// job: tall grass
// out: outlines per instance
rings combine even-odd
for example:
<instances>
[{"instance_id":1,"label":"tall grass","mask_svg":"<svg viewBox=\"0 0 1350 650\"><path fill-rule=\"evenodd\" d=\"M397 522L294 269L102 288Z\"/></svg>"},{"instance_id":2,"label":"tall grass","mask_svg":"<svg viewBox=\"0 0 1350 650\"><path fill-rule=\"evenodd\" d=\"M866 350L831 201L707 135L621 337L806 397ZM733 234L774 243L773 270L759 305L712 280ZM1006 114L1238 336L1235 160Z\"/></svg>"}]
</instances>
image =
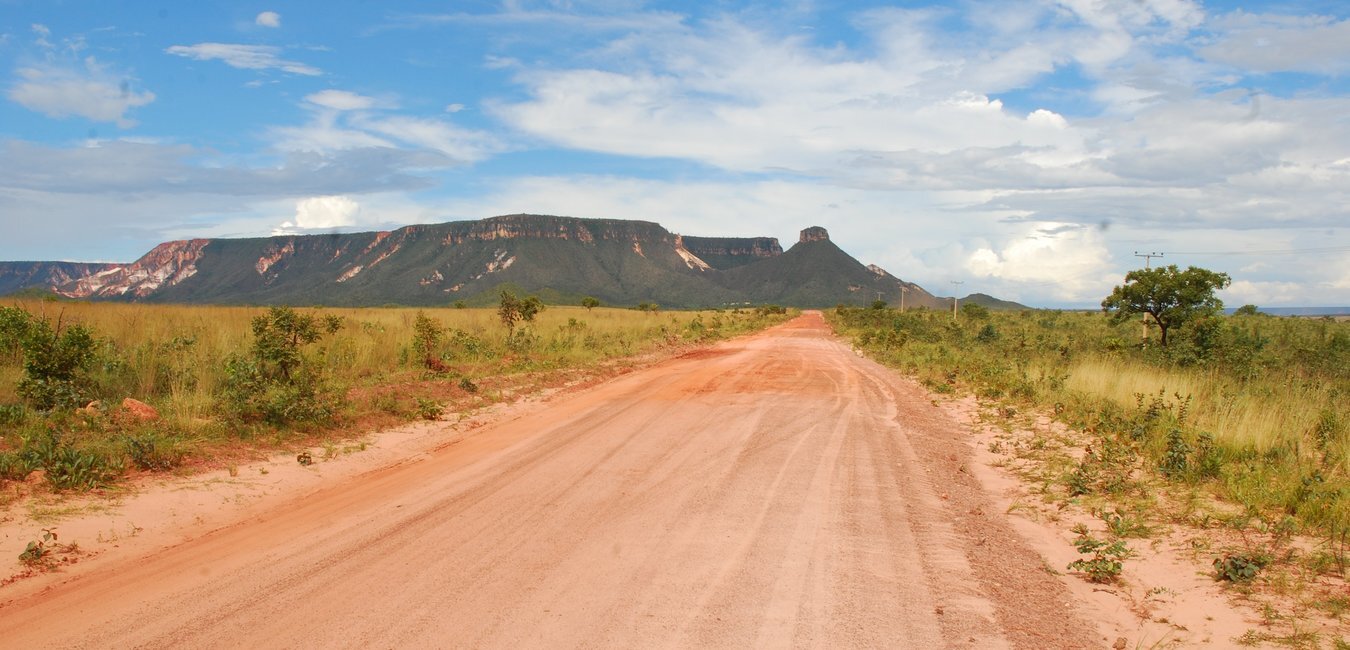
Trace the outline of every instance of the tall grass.
<instances>
[{"instance_id":1,"label":"tall grass","mask_svg":"<svg viewBox=\"0 0 1350 650\"><path fill-rule=\"evenodd\" d=\"M289 428L237 422L226 415L224 394L231 380L226 368L230 359L249 355L253 343L252 322L269 310L253 307L152 305L19 300L7 303L54 325L83 324L95 333L98 350L83 387L85 400L99 400L103 408L76 416L67 410L44 413L24 407L15 386L24 375L21 352L0 350L0 417L0 458L0 479L13 479L53 457L36 452L42 443L59 451L69 448L102 455L111 462L159 468L161 459L146 456L147 450L168 449L208 456L213 445L265 433L273 440L286 437ZM303 349L306 361L321 374L325 387L347 396L337 424L350 423L377 412L415 418L418 405L474 390L477 382L588 366L688 342L713 340L764 327L787 317L764 309L723 312L641 312L623 309L552 306L509 334L494 309L334 308L296 311L336 317L342 326ZM430 318L445 334L437 355L444 359L443 367L432 373L414 348L414 323L420 315ZM153 424L133 424L116 418L116 405L128 396L157 407L163 419ZM317 427L295 424L313 434Z\"/></svg>"},{"instance_id":2,"label":"tall grass","mask_svg":"<svg viewBox=\"0 0 1350 650\"><path fill-rule=\"evenodd\" d=\"M1100 437L1094 449L1124 450L1140 467L1211 489L1272 523L1291 515L1312 529L1344 537L1350 523L1350 322L1257 316L1209 317L1180 328L1168 348L1140 344L1138 323L1113 324L1101 314L1045 311L995 312L974 309L955 320L950 314L922 311L839 309L829 315L836 328L881 361L904 369L940 393L964 389L993 400L1037 406L1055 412L1064 422ZM1062 481L1082 490L1082 466Z\"/></svg>"}]
</instances>

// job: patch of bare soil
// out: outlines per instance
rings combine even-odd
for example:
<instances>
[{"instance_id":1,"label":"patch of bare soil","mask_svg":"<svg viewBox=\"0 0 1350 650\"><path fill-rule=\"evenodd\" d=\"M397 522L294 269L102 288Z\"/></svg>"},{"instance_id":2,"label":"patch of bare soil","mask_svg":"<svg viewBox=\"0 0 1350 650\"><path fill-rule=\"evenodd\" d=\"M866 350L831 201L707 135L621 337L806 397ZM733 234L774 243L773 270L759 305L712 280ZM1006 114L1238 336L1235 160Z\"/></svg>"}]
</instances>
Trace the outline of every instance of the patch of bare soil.
<instances>
[{"instance_id":1,"label":"patch of bare soil","mask_svg":"<svg viewBox=\"0 0 1350 650\"><path fill-rule=\"evenodd\" d=\"M1347 634L1346 623L1310 609L1305 602L1309 597L1350 599L1344 580L1305 575L1291 581L1291 575L1300 572L1294 565L1272 568L1274 585L1230 585L1217 580L1213 561L1225 549L1281 549L1308 552L1314 544L1280 539L1270 533L1240 533L1220 527L1198 528L1177 514L1184 504L1171 503L1166 493L1150 493L1144 514L1088 506L1065 498L1062 487L1050 484L1055 462L1077 462L1083 453L1084 436L1045 416L1012 418L970 396L934 400L974 432L967 440L976 461L976 475L1021 535L1047 561L1047 570L1062 573L1074 599L1091 611L1103 635L1128 648L1211 647L1324 647ZM1070 563L1082 557L1073 546L1076 525L1105 540L1115 536L1104 520L1122 515L1136 518L1140 531L1124 539L1131 551L1117 582L1096 584L1066 569ZM1224 510L1225 504L1209 501L1201 505L1216 513Z\"/></svg>"}]
</instances>

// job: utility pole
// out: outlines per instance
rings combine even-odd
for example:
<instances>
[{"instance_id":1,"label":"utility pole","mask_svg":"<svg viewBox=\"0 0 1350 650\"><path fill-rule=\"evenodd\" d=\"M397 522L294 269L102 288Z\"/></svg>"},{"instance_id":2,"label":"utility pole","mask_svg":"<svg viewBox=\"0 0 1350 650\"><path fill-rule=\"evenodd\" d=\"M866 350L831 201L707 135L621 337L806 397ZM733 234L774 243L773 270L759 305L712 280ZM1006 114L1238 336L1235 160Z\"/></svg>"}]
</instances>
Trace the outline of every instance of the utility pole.
<instances>
[{"instance_id":1,"label":"utility pole","mask_svg":"<svg viewBox=\"0 0 1350 650\"><path fill-rule=\"evenodd\" d=\"M961 281L950 281L954 285L953 306L953 316L955 319L957 315L958 299L957 295L959 292L959 286L965 282Z\"/></svg>"},{"instance_id":2,"label":"utility pole","mask_svg":"<svg viewBox=\"0 0 1350 650\"><path fill-rule=\"evenodd\" d=\"M1155 257L1162 258L1166 254L1159 252L1142 253L1135 251L1133 256L1145 258L1146 262L1146 269L1150 268L1151 259Z\"/></svg>"},{"instance_id":3,"label":"utility pole","mask_svg":"<svg viewBox=\"0 0 1350 650\"><path fill-rule=\"evenodd\" d=\"M901 288L900 312L903 313L905 304L905 297L909 290L909 287L901 285L900 290Z\"/></svg>"},{"instance_id":4,"label":"utility pole","mask_svg":"<svg viewBox=\"0 0 1350 650\"><path fill-rule=\"evenodd\" d=\"M1151 267L1151 259L1154 257L1162 258L1165 253L1157 252L1140 253L1139 251L1135 251L1133 256L1145 258L1146 262L1146 270ZM1148 314L1146 313L1141 316L1141 336L1142 344L1146 345L1148 337Z\"/></svg>"}]
</instances>

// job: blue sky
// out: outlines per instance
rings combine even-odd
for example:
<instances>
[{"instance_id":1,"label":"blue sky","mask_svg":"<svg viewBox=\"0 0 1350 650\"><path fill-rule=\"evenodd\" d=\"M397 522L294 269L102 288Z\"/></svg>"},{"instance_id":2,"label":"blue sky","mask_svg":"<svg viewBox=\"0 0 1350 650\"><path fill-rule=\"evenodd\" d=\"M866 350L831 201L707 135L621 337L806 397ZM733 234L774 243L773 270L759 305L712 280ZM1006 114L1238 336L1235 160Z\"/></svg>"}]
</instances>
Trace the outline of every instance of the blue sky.
<instances>
[{"instance_id":1,"label":"blue sky","mask_svg":"<svg viewBox=\"0 0 1350 650\"><path fill-rule=\"evenodd\" d=\"M1139 261L1134 251L1166 251L1165 261L1226 271L1235 279L1224 300L1268 306L1350 304L1350 12L1342 2L1199 2L1164 0L921 3L650 3L626 1L186 3L0 2L0 259L130 260L168 239L361 230L525 212L650 220L687 235L777 236L790 246L803 226L822 225L853 255L942 294L952 285L1043 306L1093 306Z\"/></svg>"}]
</instances>

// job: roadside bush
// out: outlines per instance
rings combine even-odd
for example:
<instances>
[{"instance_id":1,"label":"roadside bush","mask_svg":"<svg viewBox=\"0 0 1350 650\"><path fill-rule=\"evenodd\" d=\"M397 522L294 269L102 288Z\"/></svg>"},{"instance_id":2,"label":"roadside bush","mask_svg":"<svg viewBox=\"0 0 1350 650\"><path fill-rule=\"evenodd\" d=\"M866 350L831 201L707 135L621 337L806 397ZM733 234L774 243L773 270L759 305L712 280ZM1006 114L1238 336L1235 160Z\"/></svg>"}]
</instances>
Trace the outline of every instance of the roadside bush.
<instances>
[{"instance_id":1,"label":"roadside bush","mask_svg":"<svg viewBox=\"0 0 1350 650\"><path fill-rule=\"evenodd\" d=\"M440 372L445 370L440 351L442 341L444 337L444 327L437 321L429 317L422 311L418 311L415 317L413 328L413 348L417 357L426 369Z\"/></svg>"},{"instance_id":2,"label":"roadside bush","mask_svg":"<svg viewBox=\"0 0 1350 650\"><path fill-rule=\"evenodd\" d=\"M19 343L23 352L23 378L19 381L16 392L36 409L45 411L77 406L87 399L90 386L89 373L96 356L97 344L91 330L79 323L65 328L59 321L54 327L47 319L29 317L27 326L22 328Z\"/></svg>"},{"instance_id":3,"label":"roadside bush","mask_svg":"<svg viewBox=\"0 0 1350 650\"><path fill-rule=\"evenodd\" d=\"M127 435L124 440L125 450L133 466L137 469L151 471L172 469L182 464L185 456L180 444L175 438L153 431L145 431Z\"/></svg>"},{"instance_id":4,"label":"roadside bush","mask_svg":"<svg viewBox=\"0 0 1350 650\"><path fill-rule=\"evenodd\" d=\"M267 314L255 317L252 322L254 340L250 357L232 355L227 358L221 398L226 411L242 421L262 421L277 426L289 424L323 424L333 421L340 409L344 399L329 379L319 353L309 352L306 347L341 329L341 320L332 316L322 318L312 314L301 314L288 307L272 307Z\"/></svg>"}]
</instances>

